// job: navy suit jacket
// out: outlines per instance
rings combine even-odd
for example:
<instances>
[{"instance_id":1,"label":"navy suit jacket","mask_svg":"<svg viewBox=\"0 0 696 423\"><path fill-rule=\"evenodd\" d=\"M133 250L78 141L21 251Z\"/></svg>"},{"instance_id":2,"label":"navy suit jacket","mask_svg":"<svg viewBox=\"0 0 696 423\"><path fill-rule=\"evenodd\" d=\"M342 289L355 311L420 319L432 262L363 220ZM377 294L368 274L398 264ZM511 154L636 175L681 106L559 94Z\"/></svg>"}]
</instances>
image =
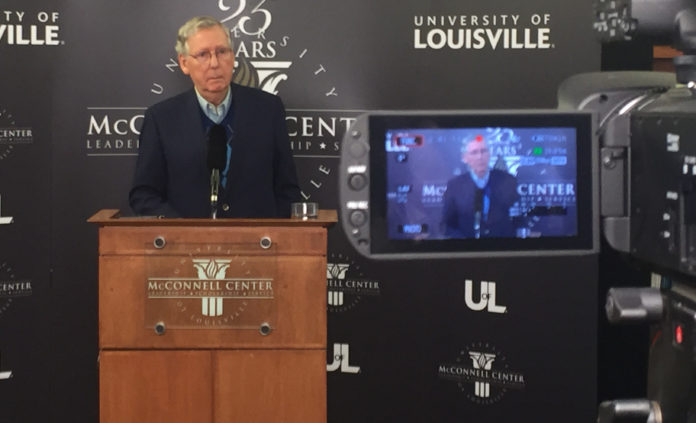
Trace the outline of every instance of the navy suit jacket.
<instances>
[{"instance_id":1,"label":"navy suit jacket","mask_svg":"<svg viewBox=\"0 0 696 423\"><path fill-rule=\"evenodd\" d=\"M482 219L480 233L481 237L515 237L516 229L510 215L510 209L519 199L516 180L513 176L501 170L491 169L488 182L485 189L489 194L489 207L488 214ZM450 237L457 238L472 238L476 235L474 230L475 200L475 191L478 189L469 172L467 172L448 181L447 188L443 200L443 216L442 221L445 227L445 234Z\"/></svg>"},{"instance_id":2,"label":"navy suit jacket","mask_svg":"<svg viewBox=\"0 0 696 423\"><path fill-rule=\"evenodd\" d=\"M139 152L133 186L129 195L130 206L138 215L154 215L170 217L210 217L210 173L207 167L207 140L197 96L193 89L158 103L146 110L140 137ZM289 217L291 202L300 201L300 193L285 121L285 110L280 98L257 89L232 84L232 123L231 154L226 187L220 189L218 217Z\"/></svg>"}]
</instances>

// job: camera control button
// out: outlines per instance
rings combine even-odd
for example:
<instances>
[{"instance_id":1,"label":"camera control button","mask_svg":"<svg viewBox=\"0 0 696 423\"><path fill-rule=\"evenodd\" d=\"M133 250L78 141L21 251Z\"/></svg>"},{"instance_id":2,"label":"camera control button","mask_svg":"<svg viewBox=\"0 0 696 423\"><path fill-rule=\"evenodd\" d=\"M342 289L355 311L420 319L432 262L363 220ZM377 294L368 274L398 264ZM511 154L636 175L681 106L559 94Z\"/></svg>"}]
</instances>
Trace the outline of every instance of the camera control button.
<instances>
[{"instance_id":1,"label":"camera control button","mask_svg":"<svg viewBox=\"0 0 696 423\"><path fill-rule=\"evenodd\" d=\"M349 177L349 185L351 189L358 191L364 188L367 184L367 177L363 174L354 174Z\"/></svg>"},{"instance_id":2,"label":"camera control button","mask_svg":"<svg viewBox=\"0 0 696 423\"><path fill-rule=\"evenodd\" d=\"M358 141L354 142L352 142L349 146L349 152L352 157L357 158L361 158L365 156L367 152L367 147L365 143Z\"/></svg>"},{"instance_id":3,"label":"camera control button","mask_svg":"<svg viewBox=\"0 0 696 423\"><path fill-rule=\"evenodd\" d=\"M350 214L349 218L352 225L356 227L359 227L364 225L367 221L367 215L365 211L363 210L353 210Z\"/></svg>"}]
</instances>

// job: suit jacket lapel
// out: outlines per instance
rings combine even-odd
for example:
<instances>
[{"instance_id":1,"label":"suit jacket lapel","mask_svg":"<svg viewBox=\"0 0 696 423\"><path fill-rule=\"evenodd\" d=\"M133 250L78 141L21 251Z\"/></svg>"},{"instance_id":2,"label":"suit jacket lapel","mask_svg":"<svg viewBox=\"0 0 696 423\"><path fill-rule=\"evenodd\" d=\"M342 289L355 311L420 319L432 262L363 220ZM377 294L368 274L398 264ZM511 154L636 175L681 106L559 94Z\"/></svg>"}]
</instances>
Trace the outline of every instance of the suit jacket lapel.
<instances>
[{"instance_id":1,"label":"suit jacket lapel","mask_svg":"<svg viewBox=\"0 0 696 423\"><path fill-rule=\"evenodd\" d=\"M231 153L227 181L227 191L231 194L238 189L235 182L241 180L240 173L243 166L242 160L245 157L244 150L247 146L245 142L246 139L244 123L249 121L245 116L246 111L244 105L243 92L235 89L236 84L231 84L232 94L232 99L230 107L232 114L232 126Z\"/></svg>"},{"instance_id":2,"label":"suit jacket lapel","mask_svg":"<svg viewBox=\"0 0 696 423\"><path fill-rule=\"evenodd\" d=\"M180 132L182 141L190 144L186 151L193 151L194 157L198 157L199 167L199 172L208 179L209 175L207 165L207 139L200 116L201 112L197 97L194 89L191 89L184 98L184 102L182 104L180 121Z\"/></svg>"}]
</instances>

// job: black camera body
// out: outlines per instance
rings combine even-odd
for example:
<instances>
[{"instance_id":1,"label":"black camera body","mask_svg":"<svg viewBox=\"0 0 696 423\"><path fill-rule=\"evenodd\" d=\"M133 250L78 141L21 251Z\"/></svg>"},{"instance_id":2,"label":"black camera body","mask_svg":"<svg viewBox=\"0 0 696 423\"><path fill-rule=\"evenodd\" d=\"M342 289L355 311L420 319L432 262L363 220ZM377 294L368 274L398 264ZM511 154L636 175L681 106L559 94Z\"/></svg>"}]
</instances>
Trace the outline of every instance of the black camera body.
<instances>
[{"instance_id":1,"label":"black camera body","mask_svg":"<svg viewBox=\"0 0 696 423\"><path fill-rule=\"evenodd\" d=\"M595 29L605 42L626 40L638 37L660 44L670 44L684 53L674 59L675 75L650 72L641 73L625 72L577 76L566 81L559 91L559 106L600 111L601 176L602 180L602 231L612 247L647 265L653 272L653 287L609 289L606 306L607 316L612 323L646 323L652 325L646 399L608 401L600 405L599 423L625 421L679 423L696 423L696 89L696 3L692 0L595 0Z\"/></svg>"}]
</instances>

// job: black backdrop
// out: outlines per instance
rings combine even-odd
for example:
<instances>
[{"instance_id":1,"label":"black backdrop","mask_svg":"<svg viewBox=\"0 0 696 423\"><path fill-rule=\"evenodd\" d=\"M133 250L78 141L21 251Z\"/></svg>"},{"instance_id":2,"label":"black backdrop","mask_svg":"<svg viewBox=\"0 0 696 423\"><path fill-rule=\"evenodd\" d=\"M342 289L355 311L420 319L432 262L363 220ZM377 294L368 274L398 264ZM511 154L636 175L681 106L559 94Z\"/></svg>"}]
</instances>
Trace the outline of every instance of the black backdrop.
<instances>
[{"instance_id":1,"label":"black backdrop","mask_svg":"<svg viewBox=\"0 0 696 423\"><path fill-rule=\"evenodd\" d=\"M137 152L137 131L144 108L190 86L176 66L173 48L176 30L189 16L205 14L228 20L237 44L238 80L280 94L288 110L288 124L304 197L326 208L336 208L336 176L341 139L350 120L363 111L383 109L457 109L555 107L556 85L571 74L599 69L600 49L591 32L591 2L538 0L403 1L317 1L243 0L80 2L73 0L4 0L0 18L0 130L24 130L19 138L0 132L0 216L13 216L14 223L0 225L0 370L14 373L10 380L0 380L0 423L98 420L97 305L97 230L84 221L102 207L127 210L126 198ZM330 232L329 269L343 269L326 275L330 292L343 291L343 302L329 305L328 397L330 422L593 421L596 407L597 256L585 257L374 262L364 259L348 246L339 225ZM472 354L493 354L492 370L506 372L522 383L491 387L490 398L475 397L473 382L456 382L451 375L473 367ZM455 34L487 30L494 36L499 29L522 45L519 49L489 40L467 48L439 47L442 34ZM469 309L463 292L467 279L473 284L475 302L484 283L495 283L497 305L506 307L504 314ZM350 288L358 281L363 282L361 292Z\"/></svg>"}]
</instances>

